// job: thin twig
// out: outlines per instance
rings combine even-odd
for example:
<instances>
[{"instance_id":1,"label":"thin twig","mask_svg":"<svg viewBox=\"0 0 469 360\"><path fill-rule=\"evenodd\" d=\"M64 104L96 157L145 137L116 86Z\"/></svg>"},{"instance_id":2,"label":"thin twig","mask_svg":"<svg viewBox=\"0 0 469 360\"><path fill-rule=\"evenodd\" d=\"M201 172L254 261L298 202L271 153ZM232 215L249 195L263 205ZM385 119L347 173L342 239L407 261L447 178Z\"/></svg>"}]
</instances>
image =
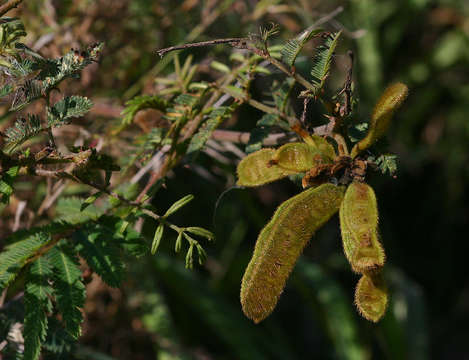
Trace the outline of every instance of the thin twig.
<instances>
[{"instance_id":1,"label":"thin twig","mask_svg":"<svg viewBox=\"0 0 469 360\"><path fill-rule=\"evenodd\" d=\"M207 41L186 44L174 46L162 49L156 51L159 56L162 57L167 53L173 51L181 50L189 48L209 46L220 44L229 44L233 46L248 41L248 38L227 38L225 39L218 39Z\"/></svg>"},{"instance_id":2,"label":"thin twig","mask_svg":"<svg viewBox=\"0 0 469 360\"><path fill-rule=\"evenodd\" d=\"M2 16L12 9L17 7L23 0L11 0L7 2L7 3L0 6L0 16Z\"/></svg>"}]
</instances>

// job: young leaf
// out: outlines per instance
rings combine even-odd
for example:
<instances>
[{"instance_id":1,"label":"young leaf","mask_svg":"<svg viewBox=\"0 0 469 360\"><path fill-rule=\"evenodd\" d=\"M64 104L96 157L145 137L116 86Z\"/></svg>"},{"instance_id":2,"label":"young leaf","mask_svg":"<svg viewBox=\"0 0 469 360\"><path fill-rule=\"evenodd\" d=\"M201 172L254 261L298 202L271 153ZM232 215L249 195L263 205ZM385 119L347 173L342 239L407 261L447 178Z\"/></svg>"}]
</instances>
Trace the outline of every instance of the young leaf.
<instances>
[{"instance_id":1,"label":"young leaf","mask_svg":"<svg viewBox=\"0 0 469 360\"><path fill-rule=\"evenodd\" d=\"M81 205L80 208L80 212L81 212L94 203L103 193L104 192L99 191L94 194L90 196L86 199L84 201Z\"/></svg>"},{"instance_id":2,"label":"young leaf","mask_svg":"<svg viewBox=\"0 0 469 360\"><path fill-rule=\"evenodd\" d=\"M343 201L340 208L340 222L344 251L347 258L351 265L353 270L358 273L364 273L374 268L383 266L385 261L385 256L383 248L379 241L378 228L378 213L376 197L372 188L367 184L358 182L354 182L349 185L346 191Z\"/></svg>"},{"instance_id":3,"label":"young leaf","mask_svg":"<svg viewBox=\"0 0 469 360\"><path fill-rule=\"evenodd\" d=\"M25 307L24 334L25 343L24 360L37 360L39 357L42 343L45 342L48 325L47 314L52 311L52 305L50 300L53 290L49 283L49 279L53 277L52 269L48 261L45 257L39 257L31 266L26 277L26 281L24 301Z\"/></svg>"},{"instance_id":4,"label":"young leaf","mask_svg":"<svg viewBox=\"0 0 469 360\"><path fill-rule=\"evenodd\" d=\"M355 292L355 303L361 315L371 322L378 322L385 314L388 301L388 297L386 288L380 274L364 274L358 282Z\"/></svg>"},{"instance_id":5,"label":"young leaf","mask_svg":"<svg viewBox=\"0 0 469 360\"><path fill-rule=\"evenodd\" d=\"M294 66L297 57L306 43L313 37L323 31L320 29L310 29L308 28L295 38L287 41L281 50L282 60L290 66Z\"/></svg>"},{"instance_id":6,"label":"young leaf","mask_svg":"<svg viewBox=\"0 0 469 360\"><path fill-rule=\"evenodd\" d=\"M66 97L54 104L54 106L47 108L47 120L48 126L53 127L57 127L65 124L69 124L72 118L80 117L87 113L91 108L93 106L92 102L88 98L74 95Z\"/></svg>"},{"instance_id":7,"label":"young leaf","mask_svg":"<svg viewBox=\"0 0 469 360\"><path fill-rule=\"evenodd\" d=\"M171 205L171 206L166 212L163 217L165 218L169 216L174 213L187 204L194 199L194 196L191 194L185 196Z\"/></svg>"},{"instance_id":8,"label":"young leaf","mask_svg":"<svg viewBox=\"0 0 469 360\"><path fill-rule=\"evenodd\" d=\"M313 76L314 91L314 95L318 94L318 92L322 89L329 74L331 64L334 52L338 43L338 40L341 34L341 30L340 32L329 34L324 44L316 48L316 53L313 60L313 66L311 71L311 75Z\"/></svg>"},{"instance_id":9,"label":"young leaf","mask_svg":"<svg viewBox=\"0 0 469 360\"><path fill-rule=\"evenodd\" d=\"M370 122L368 133L364 138L353 147L351 154L352 158L356 157L361 151L369 147L383 135L387 130L394 113L402 104L408 96L408 87L402 83L396 83L389 86L382 95L375 106Z\"/></svg>"},{"instance_id":10,"label":"young leaf","mask_svg":"<svg viewBox=\"0 0 469 360\"><path fill-rule=\"evenodd\" d=\"M163 235L164 229L164 224L162 223L160 223L157 228L155 232L154 237L151 248L151 253L153 256L156 252L159 246Z\"/></svg>"},{"instance_id":11,"label":"young leaf","mask_svg":"<svg viewBox=\"0 0 469 360\"><path fill-rule=\"evenodd\" d=\"M208 239L209 240L213 240L214 238L214 234L211 232L203 228L199 227L186 227L185 230L186 231L190 233L204 237Z\"/></svg>"},{"instance_id":12,"label":"young leaf","mask_svg":"<svg viewBox=\"0 0 469 360\"><path fill-rule=\"evenodd\" d=\"M237 170L238 180L237 184L241 186L259 186L282 178L297 172L282 168L272 163L271 161L275 155L276 151L275 149L265 148L248 155L238 164Z\"/></svg>"},{"instance_id":13,"label":"young leaf","mask_svg":"<svg viewBox=\"0 0 469 360\"><path fill-rule=\"evenodd\" d=\"M344 188L329 184L323 184L316 188L311 188L287 200L278 207L272 219L260 233L252 258L243 277L241 288L241 302L244 313L256 323L260 322L273 311L282 292L288 277L304 247L314 233L337 212L343 197Z\"/></svg>"},{"instance_id":14,"label":"young leaf","mask_svg":"<svg viewBox=\"0 0 469 360\"><path fill-rule=\"evenodd\" d=\"M181 230L178 234L175 244L175 251L177 254L180 250L182 245L182 241L183 233Z\"/></svg>"}]
</instances>

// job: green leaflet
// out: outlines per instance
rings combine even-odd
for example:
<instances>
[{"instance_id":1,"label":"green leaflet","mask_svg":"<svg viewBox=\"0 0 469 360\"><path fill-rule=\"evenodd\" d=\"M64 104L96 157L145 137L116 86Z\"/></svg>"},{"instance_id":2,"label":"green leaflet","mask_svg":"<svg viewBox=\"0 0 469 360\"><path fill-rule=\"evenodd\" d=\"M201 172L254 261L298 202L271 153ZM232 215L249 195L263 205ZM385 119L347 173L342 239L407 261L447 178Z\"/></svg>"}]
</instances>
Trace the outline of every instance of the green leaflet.
<instances>
[{"instance_id":1,"label":"green leaflet","mask_svg":"<svg viewBox=\"0 0 469 360\"><path fill-rule=\"evenodd\" d=\"M316 48L316 53L313 60L313 66L311 72L312 77L313 75L314 94L318 94L318 93L323 87L327 78L328 78L333 57L338 41L342 31L335 33L331 33L327 38L324 44Z\"/></svg>"},{"instance_id":2,"label":"green leaflet","mask_svg":"<svg viewBox=\"0 0 469 360\"><path fill-rule=\"evenodd\" d=\"M6 138L6 144L4 149L6 153L11 153L19 146L28 140L37 135L43 130L40 120L39 116L30 114L28 114L26 118L20 118L16 120L14 126L11 127L5 130Z\"/></svg>"},{"instance_id":3,"label":"green leaflet","mask_svg":"<svg viewBox=\"0 0 469 360\"><path fill-rule=\"evenodd\" d=\"M343 194L343 188L330 184L324 184L318 187L306 190L282 203L276 211L272 219L260 233L252 258L243 277L241 289L241 302L244 313L256 323L260 322L272 312L276 305L287 279L304 247L314 233L318 229L336 213L342 200Z\"/></svg>"},{"instance_id":4,"label":"green leaflet","mask_svg":"<svg viewBox=\"0 0 469 360\"><path fill-rule=\"evenodd\" d=\"M50 234L43 232L38 232L27 237L26 239L13 243L5 248L0 255L0 291L4 289L10 282L14 280L17 274L26 263L28 259L36 253L35 252L52 240Z\"/></svg>"},{"instance_id":5,"label":"green leaflet","mask_svg":"<svg viewBox=\"0 0 469 360\"><path fill-rule=\"evenodd\" d=\"M305 143L288 143L277 149L272 159L276 165L287 170L298 172L304 172L308 170L322 162L323 158L318 150L310 145Z\"/></svg>"},{"instance_id":6,"label":"green leaflet","mask_svg":"<svg viewBox=\"0 0 469 360\"><path fill-rule=\"evenodd\" d=\"M359 273L363 273L374 268L383 266L385 261L385 256L383 248L379 241L378 228L378 212L376 198L373 189L367 184L358 182L354 182L349 185L346 191L343 201L340 208L340 222L344 251L346 256L352 267L353 271Z\"/></svg>"},{"instance_id":7,"label":"green leaflet","mask_svg":"<svg viewBox=\"0 0 469 360\"><path fill-rule=\"evenodd\" d=\"M370 321L377 322L382 318L385 313L388 301L388 294L380 274L364 274L358 282L355 292L355 303L361 315Z\"/></svg>"},{"instance_id":8,"label":"green leaflet","mask_svg":"<svg viewBox=\"0 0 469 360\"><path fill-rule=\"evenodd\" d=\"M238 165L237 170L238 180L237 184L241 186L259 186L282 178L295 173L297 171L288 170L271 163L276 151L275 149L268 148L262 149L246 156Z\"/></svg>"},{"instance_id":9,"label":"green leaflet","mask_svg":"<svg viewBox=\"0 0 469 360\"><path fill-rule=\"evenodd\" d=\"M79 267L78 259L73 250L65 246L57 245L48 254L49 260L54 268L54 285L56 289L56 301L57 307L62 315L64 325L66 330L73 338L77 339L81 333L81 323L84 319L80 308L84 307L85 296L85 287L82 281L81 271Z\"/></svg>"},{"instance_id":10,"label":"green leaflet","mask_svg":"<svg viewBox=\"0 0 469 360\"><path fill-rule=\"evenodd\" d=\"M282 59L285 63L291 66L294 66L297 57L306 43L313 37L323 31L322 29L315 29L309 28L300 33L296 38L288 40L286 44L282 47L281 51Z\"/></svg>"},{"instance_id":11,"label":"green leaflet","mask_svg":"<svg viewBox=\"0 0 469 360\"><path fill-rule=\"evenodd\" d=\"M92 108L93 104L88 98L74 95L65 97L61 100L56 103L51 107L47 107L47 120L48 126L54 127L58 127L65 124L69 124L72 118L79 117L83 116Z\"/></svg>"},{"instance_id":12,"label":"green leaflet","mask_svg":"<svg viewBox=\"0 0 469 360\"><path fill-rule=\"evenodd\" d=\"M35 360L39 358L42 343L45 341L48 327L48 321L47 314L52 311L52 304L50 300L53 290L48 281L53 275L52 269L48 261L45 257L39 257L31 266L26 277L26 281L24 301L25 307L24 332L25 343L24 360Z\"/></svg>"},{"instance_id":13,"label":"green leaflet","mask_svg":"<svg viewBox=\"0 0 469 360\"><path fill-rule=\"evenodd\" d=\"M383 135L387 130L394 113L402 104L407 97L408 93L408 87L402 83L396 83L389 86L382 95L375 106L371 119L367 135L353 147L351 154L352 158L356 157L361 151L369 147Z\"/></svg>"}]
</instances>

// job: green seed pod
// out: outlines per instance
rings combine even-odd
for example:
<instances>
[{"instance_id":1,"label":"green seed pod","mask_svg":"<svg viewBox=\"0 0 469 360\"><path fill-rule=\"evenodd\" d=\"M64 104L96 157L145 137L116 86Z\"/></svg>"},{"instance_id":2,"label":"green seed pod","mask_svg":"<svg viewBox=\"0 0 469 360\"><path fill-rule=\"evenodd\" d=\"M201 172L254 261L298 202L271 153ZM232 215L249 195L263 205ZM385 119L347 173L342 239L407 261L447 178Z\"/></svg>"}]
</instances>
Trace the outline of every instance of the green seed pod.
<instances>
[{"instance_id":1,"label":"green seed pod","mask_svg":"<svg viewBox=\"0 0 469 360\"><path fill-rule=\"evenodd\" d=\"M259 186L282 178L297 172L282 168L272 163L272 159L276 151L275 149L266 148L255 152L247 156L239 163L237 168L238 180L237 184L243 186Z\"/></svg>"},{"instance_id":2,"label":"green seed pod","mask_svg":"<svg viewBox=\"0 0 469 360\"><path fill-rule=\"evenodd\" d=\"M252 258L243 277L241 288L241 302L243 310L247 317L257 323L263 320L273 311L284 288L287 279L304 247L315 231L325 223L337 212L343 197L344 188L329 184L323 184L318 187L306 190L282 203L277 209L272 219L264 228L259 235Z\"/></svg>"},{"instance_id":3,"label":"green seed pod","mask_svg":"<svg viewBox=\"0 0 469 360\"><path fill-rule=\"evenodd\" d=\"M385 261L385 253L379 240L378 229L378 212L376 198L373 190L369 185L359 182L352 182L346 190L343 201L340 207L340 222L344 251L347 258L355 272L362 273L377 267L383 266Z\"/></svg>"},{"instance_id":4,"label":"green seed pod","mask_svg":"<svg viewBox=\"0 0 469 360\"><path fill-rule=\"evenodd\" d=\"M352 158L356 157L361 151L369 147L387 131L394 112L399 108L407 97L408 93L408 87L402 83L395 83L387 88L382 95L375 106L374 110L372 114L368 133L361 141L356 144L352 150L351 155Z\"/></svg>"},{"instance_id":5,"label":"green seed pod","mask_svg":"<svg viewBox=\"0 0 469 360\"><path fill-rule=\"evenodd\" d=\"M364 274L358 282L355 292L355 303L361 315L368 320L373 322L377 322L382 318L385 313L388 301L388 296L386 288L380 274Z\"/></svg>"},{"instance_id":6,"label":"green seed pod","mask_svg":"<svg viewBox=\"0 0 469 360\"><path fill-rule=\"evenodd\" d=\"M314 147L305 143L288 143L277 149L273 158L272 157L272 162L278 166L285 169L297 172L304 172L323 162L324 159L320 152Z\"/></svg>"},{"instance_id":7,"label":"green seed pod","mask_svg":"<svg viewBox=\"0 0 469 360\"><path fill-rule=\"evenodd\" d=\"M334 160L336 156L336 153L333 146L324 138L316 135L311 135L310 138L311 138L310 142L314 143L313 144L319 151L324 157L330 160Z\"/></svg>"}]
</instances>

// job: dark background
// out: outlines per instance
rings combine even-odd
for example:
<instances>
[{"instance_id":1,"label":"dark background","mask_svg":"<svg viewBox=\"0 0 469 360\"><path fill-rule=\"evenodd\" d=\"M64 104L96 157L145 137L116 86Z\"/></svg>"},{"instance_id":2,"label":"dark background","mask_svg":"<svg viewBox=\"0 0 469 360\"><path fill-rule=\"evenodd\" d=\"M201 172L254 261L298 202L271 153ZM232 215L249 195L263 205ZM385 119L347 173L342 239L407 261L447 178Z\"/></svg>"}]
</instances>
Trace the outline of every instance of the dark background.
<instances>
[{"instance_id":1,"label":"dark background","mask_svg":"<svg viewBox=\"0 0 469 360\"><path fill-rule=\"evenodd\" d=\"M287 180L253 190L230 190L221 200L216 215L214 211L218 196L234 182L235 161L223 164L203 153L196 163L213 174L209 177L200 175L195 166L176 168L154 201L158 208L165 209L180 197L192 192L197 198L177 215L183 223L203 226L215 231L216 243L204 245L210 256L205 266L191 270L184 269L184 258L173 253L174 238L167 236L158 255L130 263L128 279L121 290L110 290L96 279L89 285L84 333L76 357L93 359L199 359L469 359L468 205L469 201L469 2L460 0L380 0L323 1L133 0L61 0L26 0L16 14L23 18L28 34L27 43L47 56L58 56L71 48L103 39L106 45L101 65L90 69L75 86L97 104L90 119L90 128L97 133L119 119L119 113L125 101L140 93L156 93L154 78L168 76L174 71L172 63L164 67L153 50L180 43L227 37L243 37L272 21L280 25L282 31L271 43L282 43L341 5L344 9L339 15L321 26L327 30L345 29L333 70L341 78L346 74L346 50L353 49L356 58L355 87L360 100L355 119L366 120L385 85L397 80L405 82L410 88L410 97L394 119L387 138L387 150L399 156L397 178L372 174L369 179L378 197L382 239L387 255L385 274L391 293L391 301L385 318L375 326L357 315L353 302L353 293L357 278L350 270L342 252L338 219L334 218L312 240L295 270L274 313L260 325L254 325L243 316L239 302L240 281L260 229L268 221L277 205L300 190ZM204 63L213 58L229 64L230 47L219 47L180 52L181 60L193 53L195 63ZM258 112L244 106L226 125L227 129L248 131L261 116ZM313 50L309 45L298 60L298 70L308 74ZM259 77L253 91L260 94L271 80ZM324 122L314 107L310 117L318 126ZM146 223L143 232L152 238L154 224Z\"/></svg>"}]
</instances>

